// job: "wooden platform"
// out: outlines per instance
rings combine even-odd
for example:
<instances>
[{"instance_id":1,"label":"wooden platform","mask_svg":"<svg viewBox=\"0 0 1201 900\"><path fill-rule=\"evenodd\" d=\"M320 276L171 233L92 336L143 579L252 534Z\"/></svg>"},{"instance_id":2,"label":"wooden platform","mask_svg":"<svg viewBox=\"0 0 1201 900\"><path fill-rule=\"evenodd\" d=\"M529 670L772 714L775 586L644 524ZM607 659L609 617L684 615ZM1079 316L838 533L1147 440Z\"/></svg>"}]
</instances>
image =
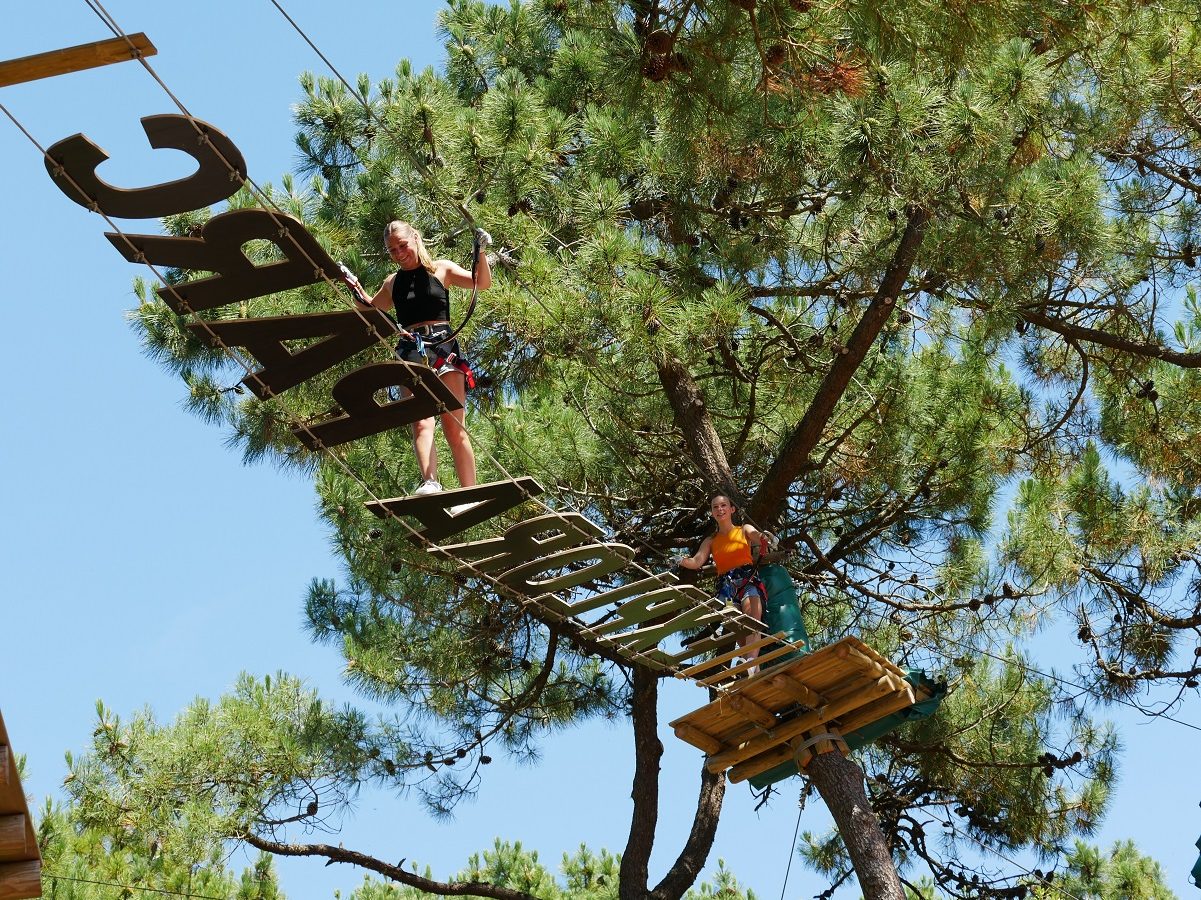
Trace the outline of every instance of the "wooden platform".
<instances>
[{"instance_id":1,"label":"wooden platform","mask_svg":"<svg viewBox=\"0 0 1201 900\"><path fill-rule=\"evenodd\" d=\"M707 768L714 773L729 769L729 781L741 782L807 752L802 746L808 739L832 729L844 735L928 697L905 681L905 672L854 637L848 637L808 655L729 683L716 700L670 723L678 737L708 754Z\"/></svg>"},{"instance_id":2,"label":"wooden platform","mask_svg":"<svg viewBox=\"0 0 1201 900\"><path fill-rule=\"evenodd\" d=\"M0 715L0 900L22 900L41 896L41 858L26 800L17 773L16 763L3 720Z\"/></svg>"}]
</instances>

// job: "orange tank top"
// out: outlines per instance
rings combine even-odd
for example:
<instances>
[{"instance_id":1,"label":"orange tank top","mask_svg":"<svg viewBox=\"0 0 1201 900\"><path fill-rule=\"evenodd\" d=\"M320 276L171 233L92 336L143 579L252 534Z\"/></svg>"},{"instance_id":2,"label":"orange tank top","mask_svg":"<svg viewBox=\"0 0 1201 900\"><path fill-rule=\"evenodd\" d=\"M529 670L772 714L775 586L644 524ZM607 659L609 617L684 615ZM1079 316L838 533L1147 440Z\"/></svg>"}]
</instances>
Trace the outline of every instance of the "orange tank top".
<instances>
[{"instance_id":1,"label":"orange tank top","mask_svg":"<svg viewBox=\"0 0 1201 900\"><path fill-rule=\"evenodd\" d=\"M751 549L741 526L734 526L727 535L718 534L714 535L711 545L711 554L719 575L738 567L752 564L752 558Z\"/></svg>"}]
</instances>

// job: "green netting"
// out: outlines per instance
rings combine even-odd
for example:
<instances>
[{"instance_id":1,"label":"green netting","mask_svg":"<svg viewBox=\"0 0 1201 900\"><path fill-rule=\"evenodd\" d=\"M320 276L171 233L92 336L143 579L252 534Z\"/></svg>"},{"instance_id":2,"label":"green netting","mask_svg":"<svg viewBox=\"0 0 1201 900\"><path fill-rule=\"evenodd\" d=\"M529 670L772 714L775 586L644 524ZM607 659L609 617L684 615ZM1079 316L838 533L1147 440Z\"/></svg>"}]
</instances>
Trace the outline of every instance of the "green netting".
<instances>
[{"instance_id":1,"label":"green netting","mask_svg":"<svg viewBox=\"0 0 1201 900\"><path fill-rule=\"evenodd\" d=\"M805 650L788 653L767 662L763 668L769 668L803 656L812 649L810 641L802 616L794 582L785 568L779 565L769 564L760 567L758 571L769 595L764 612L764 620L771 634L783 632L789 641L804 645ZM770 646L760 652L765 653L771 650Z\"/></svg>"}]
</instances>

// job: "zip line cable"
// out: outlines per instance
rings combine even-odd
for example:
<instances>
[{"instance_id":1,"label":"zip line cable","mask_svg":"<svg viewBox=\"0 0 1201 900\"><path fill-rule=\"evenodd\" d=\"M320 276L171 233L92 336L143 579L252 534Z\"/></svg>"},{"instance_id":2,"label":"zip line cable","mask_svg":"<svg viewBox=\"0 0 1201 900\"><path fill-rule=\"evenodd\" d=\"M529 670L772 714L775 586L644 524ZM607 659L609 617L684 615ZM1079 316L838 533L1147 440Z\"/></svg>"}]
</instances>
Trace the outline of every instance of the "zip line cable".
<instances>
[{"instance_id":1,"label":"zip line cable","mask_svg":"<svg viewBox=\"0 0 1201 900\"><path fill-rule=\"evenodd\" d=\"M285 215L274 202L252 179L240 175L232 164L208 141L206 136L191 114L184 105L156 73L151 65L139 53L138 58L142 65L163 89L189 121L197 132L198 136L204 139L230 171L253 189L252 193L261 203L270 204L279 214ZM758 622L740 611L731 610L718 603L713 609L721 610L726 621L736 625L750 633L757 633L761 630ZM84 0L87 4L117 36L123 37L132 46L132 41L127 33L121 28L98 0ZM327 284L337 289L337 285L333 281L299 245L289 231L287 235L310 263L314 266L314 271L320 271ZM515 480L513 475L491 451L485 450L486 457L510 480ZM420 160L412 158L413 163L428 184L437 187L428 170ZM541 498L526 497L543 508L548 514L561 518L562 513L546 504ZM660 573L653 572L632 560L628 566L646 577L657 577ZM454 204L469 225L474 225L474 220L461 204ZM365 110L382 126L391 132L386 123L378 119L365 101L360 98ZM359 94L339 72L338 77L357 99ZM364 324L370 326L364 311L355 307ZM465 415L459 425L471 438L471 431L466 427ZM422 385L430 396L437 402L437 398L428 387ZM206 324L205 329L213 339L217 338ZM387 341L381 337L380 342L391 351ZM277 9L283 12L279 4L272 0ZM294 27L299 28L291 18L287 17ZM379 498L372 493L371 497L379 503ZM316 46L305 36L310 46ZM396 517L389 510L388 517ZM248 368L246 363L242 362L243 368ZM163 280L156 271L156 277ZM311 436L311 430L305 428ZM522 603L528 607L530 603ZM510 443L515 443L510 437ZM216 341L223 347L223 343ZM341 291L336 292L341 296ZM279 222L273 217L273 221ZM552 315L548 309L548 315Z\"/></svg>"},{"instance_id":2,"label":"zip line cable","mask_svg":"<svg viewBox=\"0 0 1201 900\"><path fill-rule=\"evenodd\" d=\"M482 571L470 562L456 560L456 564L470 571L474 576L491 585L498 594L515 600L524 609L541 609L528 597L502 583L497 576ZM354 482L377 504L383 504L382 500L359 474L351 468L341 454L317 441L320 450L350 479ZM46 160L54 161L42 146L6 106L0 103L0 110L34 145ZM206 325L212 338L230 358L253 378L255 369L236 352L217 337ZM436 544L425 537L401 517L383 507L391 519L399 523L408 534L429 548L436 548ZM137 250L127 234L93 201L91 206L132 250ZM604 647L603 636L595 634L588 625L573 620L572 627L579 636ZM287 421L312 435L310 425L291 412L282 400L275 398L279 408L287 415ZM160 280L186 309L186 303L153 264L144 262L156 278ZM653 660L640 651L626 650L621 655L657 668ZM64 176L80 196L88 195L65 171ZM707 605L715 611L720 611L721 607L714 601ZM196 318L202 324L206 320Z\"/></svg>"}]
</instances>

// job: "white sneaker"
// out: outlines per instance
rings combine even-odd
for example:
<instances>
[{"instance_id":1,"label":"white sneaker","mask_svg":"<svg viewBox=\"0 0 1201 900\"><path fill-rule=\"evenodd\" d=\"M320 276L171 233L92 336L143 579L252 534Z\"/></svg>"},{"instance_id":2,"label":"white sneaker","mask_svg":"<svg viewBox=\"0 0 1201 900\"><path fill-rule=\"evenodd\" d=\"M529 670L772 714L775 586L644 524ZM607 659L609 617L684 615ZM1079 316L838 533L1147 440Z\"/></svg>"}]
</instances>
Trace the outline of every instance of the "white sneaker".
<instances>
[{"instance_id":1,"label":"white sneaker","mask_svg":"<svg viewBox=\"0 0 1201 900\"><path fill-rule=\"evenodd\" d=\"M421 496L441 492L443 489L442 485L436 480L432 479L428 479L421 482L414 492L414 496Z\"/></svg>"},{"instance_id":2,"label":"white sneaker","mask_svg":"<svg viewBox=\"0 0 1201 900\"><path fill-rule=\"evenodd\" d=\"M449 511L454 517L479 505L479 501L471 502L455 505L450 507Z\"/></svg>"}]
</instances>

